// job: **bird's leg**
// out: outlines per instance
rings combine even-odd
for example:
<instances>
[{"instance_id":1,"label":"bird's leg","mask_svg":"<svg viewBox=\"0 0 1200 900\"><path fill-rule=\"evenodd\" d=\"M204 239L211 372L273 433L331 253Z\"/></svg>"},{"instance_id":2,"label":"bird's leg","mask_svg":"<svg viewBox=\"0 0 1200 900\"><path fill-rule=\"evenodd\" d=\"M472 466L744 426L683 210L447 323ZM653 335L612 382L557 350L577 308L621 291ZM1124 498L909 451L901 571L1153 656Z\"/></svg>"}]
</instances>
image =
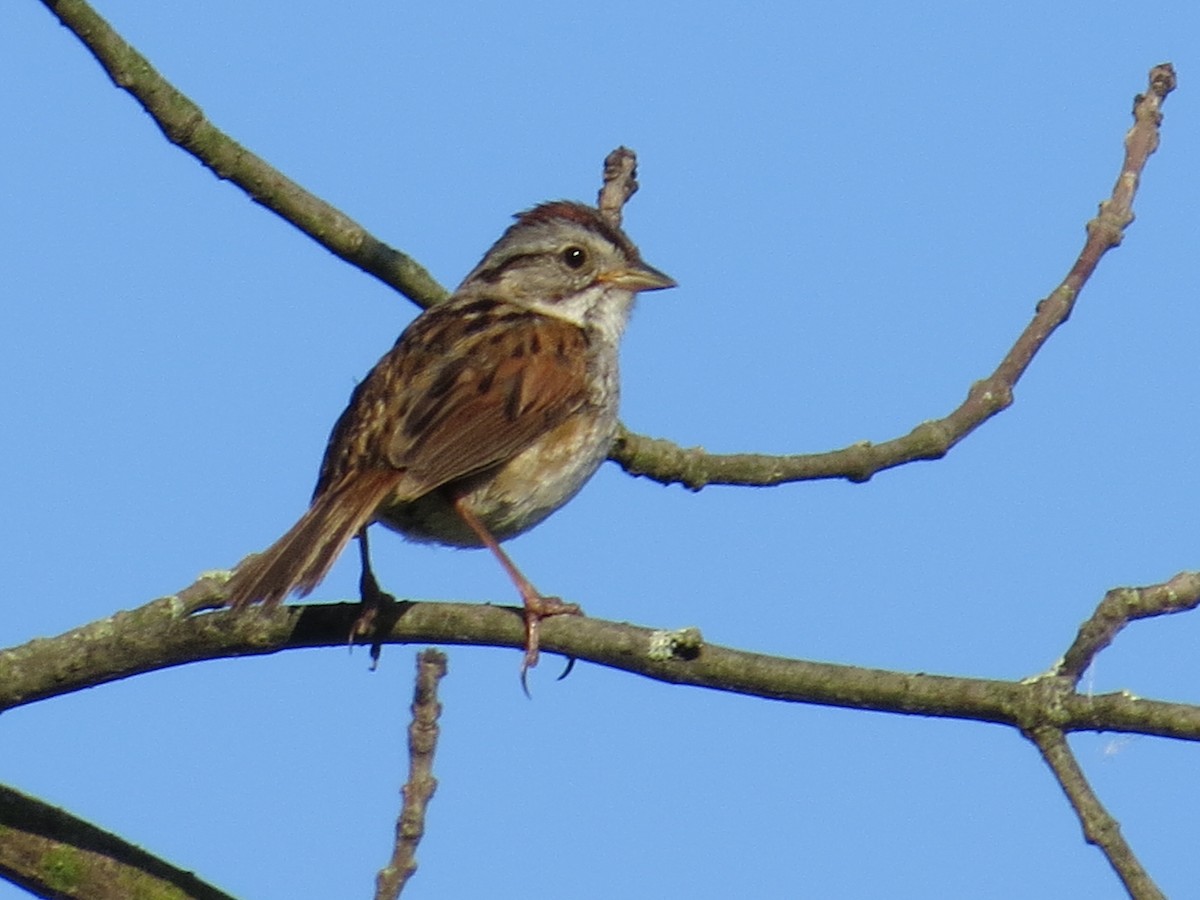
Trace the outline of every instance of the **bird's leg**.
<instances>
[{"instance_id":1,"label":"bird's leg","mask_svg":"<svg viewBox=\"0 0 1200 900\"><path fill-rule=\"evenodd\" d=\"M465 523L500 562L521 595L523 601L526 639L525 654L521 670L521 679L524 687L527 670L537 665L539 655L539 626L542 619L550 616L567 614L582 615L580 608L577 604L564 602L561 598L542 595L519 570L479 518L470 510L462 496L454 499L454 508Z\"/></svg>"},{"instance_id":2,"label":"bird's leg","mask_svg":"<svg viewBox=\"0 0 1200 900\"><path fill-rule=\"evenodd\" d=\"M370 564L366 525L356 535L359 543L361 566L360 587L361 613L352 625L349 638L351 644L359 637L371 636L372 640L370 653L372 670L376 667L382 648L381 634L387 630L393 617L382 614L384 610L393 610L397 603L395 597L381 590Z\"/></svg>"}]
</instances>

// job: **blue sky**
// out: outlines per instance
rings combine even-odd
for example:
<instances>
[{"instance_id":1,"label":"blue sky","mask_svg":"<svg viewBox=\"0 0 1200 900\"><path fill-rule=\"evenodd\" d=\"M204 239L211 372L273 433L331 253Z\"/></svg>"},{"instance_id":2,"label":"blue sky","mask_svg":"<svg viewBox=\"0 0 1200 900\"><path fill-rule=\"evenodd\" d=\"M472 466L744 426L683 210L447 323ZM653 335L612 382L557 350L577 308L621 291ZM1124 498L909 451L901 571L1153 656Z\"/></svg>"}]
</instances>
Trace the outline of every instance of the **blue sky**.
<instances>
[{"instance_id":1,"label":"blue sky","mask_svg":"<svg viewBox=\"0 0 1200 900\"><path fill-rule=\"evenodd\" d=\"M995 363L1068 268L1117 172L1132 99L1153 63L1174 61L1181 76L1124 245L1106 257L1075 312L1018 386L1015 405L941 460L885 472L864 486L837 482L692 493L630 478L608 464L573 504L509 548L533 581L601 617L659 627L699 626L710 641L763 652L906 671L1016 679L1047 669L1108 587L1156 583L1197 564L1196 253L1200 145L1195 5L1061 4L558 4L180 3L101 3L99 11L228 133L454 286L519 210L546 198L594 198L602 157L620 143L639 152L642 190L627 208L626 227L647 258L681 285L643 298L624 345L624 420L634 429L717 451L811 452L895 436L950 410ZM0 234L0 485L6 601L0 646L50 635L173 591L268 544L303 511L329 428L354 386L417 310L386 287L339 261L173 147L39 2L0 5ZM1033 748L1008 729L808 707L674 688L584 664L560 684L552 657L534 674L532 703L518 689L516 651L451 648L434 804L409 897L1122 897ZM413 648L389 647L374 674L364 652L312 651L183 667L22 708L0 718L0 779L114 830L242 897L363 897L387 856L403 773ZM1071 739L1095 787L1166 894L1187 897L1196 884L1197 748L1156 739L1098 735ZM1180 616L1132 626L1088 673L1088 688L1195 702L1200 618ZM411 546L383 533L372 543L381 580L402 596L514 603L511 587L486 554ZM357 566L348 554L315 598L353 597Z\"/></svg>"}]
</instances>

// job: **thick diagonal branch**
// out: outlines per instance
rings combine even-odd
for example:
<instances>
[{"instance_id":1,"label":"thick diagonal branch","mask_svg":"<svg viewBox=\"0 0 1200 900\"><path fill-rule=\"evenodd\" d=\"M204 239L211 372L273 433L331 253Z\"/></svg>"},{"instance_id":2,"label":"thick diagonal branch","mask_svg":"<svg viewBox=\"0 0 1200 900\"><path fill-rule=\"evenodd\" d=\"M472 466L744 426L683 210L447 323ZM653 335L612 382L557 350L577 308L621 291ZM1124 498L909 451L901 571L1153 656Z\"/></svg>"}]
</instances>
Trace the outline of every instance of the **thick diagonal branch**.
<instances>
[{"instance_id":1,"label":"thick diagonal branch","mask_svg":"<svg viewBox=\"0 0 1200 900\"><path fill-rule=\"evenodd\" d=\"M210 123L198 105L175 88L83 0L42 0L45 4L85 45L116 84L136 99L170 141L191 154L220 178L237 185L255 201L274 212L339 257L392 286L420 306L426 307L443 299L447 293L417 261L377 239L348 216L306 190Z\"/></svg>"},{"instance_id":2,"label":"thick diagonal branch","mask_svg":"<svg viewBox=\"0 0 1200 900\"><path fill-rule=\"evenodd\" d=\"M131 897L168 897L184 900L232 900L230 896L187 872L70 813L0 784L0 876L25 888L37 896L86 900L127 900Z\"/></svg>"}]
</instances>

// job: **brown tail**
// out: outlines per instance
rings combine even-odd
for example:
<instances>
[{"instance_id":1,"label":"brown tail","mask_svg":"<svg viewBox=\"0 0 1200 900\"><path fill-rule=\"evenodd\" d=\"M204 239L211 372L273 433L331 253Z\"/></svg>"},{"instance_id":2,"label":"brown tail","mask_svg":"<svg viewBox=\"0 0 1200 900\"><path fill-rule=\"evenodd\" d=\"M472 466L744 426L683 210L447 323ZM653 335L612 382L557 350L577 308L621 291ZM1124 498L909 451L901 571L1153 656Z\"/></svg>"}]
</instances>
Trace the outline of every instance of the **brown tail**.
<instances>
[{"instance_id":1,"label":"brown tail","mask_svg":"<svg viewBox=\"0 0 1200 900\"><path fill-rule=\"evenodd\" d=\"M260 602L269 607L277 605L295 590L305 596L318 585L350 539L369 523L375 511L395 485L399 474L395 469L360 473L316 497L309 509L292 528L264 552L248 559L238 567L227 584L227 603L236 610Z\"/></svg>"}]
</instances>

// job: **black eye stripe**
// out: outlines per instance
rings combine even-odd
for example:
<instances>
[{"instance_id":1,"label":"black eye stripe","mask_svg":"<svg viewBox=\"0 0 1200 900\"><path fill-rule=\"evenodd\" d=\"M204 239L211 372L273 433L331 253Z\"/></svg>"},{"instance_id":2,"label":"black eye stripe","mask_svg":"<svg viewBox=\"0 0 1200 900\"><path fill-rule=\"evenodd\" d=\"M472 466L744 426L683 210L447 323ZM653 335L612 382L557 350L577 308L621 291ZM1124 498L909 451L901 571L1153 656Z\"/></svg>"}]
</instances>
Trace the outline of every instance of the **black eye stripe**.
<instances>
[{"instance_id":1,"label":"black eye stripe","mask_svg":"<svg viewBox=\"0 0 1200 900\"><path fill-rule=\"evenodd\" d=\"M497 283L508 270L525 265L532 259L536 259L539 254L533 253L521 253L504 258L496 265L477 274L478 279L488 283Z\"/></svg>"},{"instance_id":2,"label":"black eye stripe","mask_svg":"<svg viewBox=\"0 0 1200 900\"><path fill-rule=\"evenodd\" d=\"M536 263L539 258L545 258L542 253L534 252L515 254L504 259L496 265L477 274L478 279L487 283L497 283L508 271ZM558 258L568 267L574 270L580 269L588 260L588 253L582 246L572 245L557 253Z\"/></svg>"}]
</instances>

